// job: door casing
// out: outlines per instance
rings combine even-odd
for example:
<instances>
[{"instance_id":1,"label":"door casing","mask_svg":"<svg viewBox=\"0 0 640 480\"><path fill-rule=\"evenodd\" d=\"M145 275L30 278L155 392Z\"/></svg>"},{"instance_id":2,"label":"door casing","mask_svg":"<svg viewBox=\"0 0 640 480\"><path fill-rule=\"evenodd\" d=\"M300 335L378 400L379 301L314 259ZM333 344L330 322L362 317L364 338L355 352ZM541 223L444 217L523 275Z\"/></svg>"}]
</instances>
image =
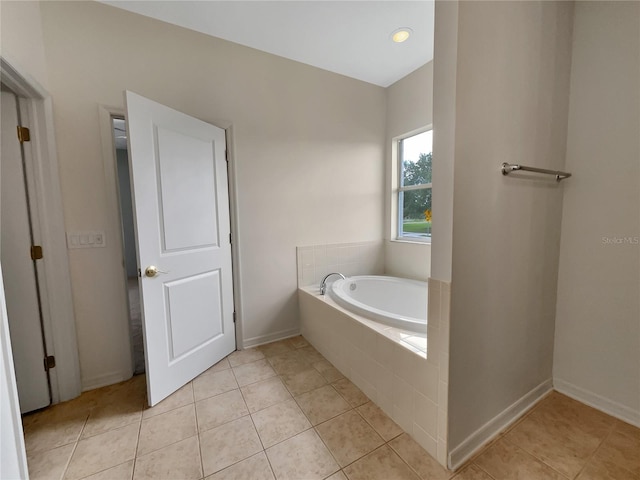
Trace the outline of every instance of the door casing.
<instances>
[{"instance_id":1,"label":"door casing","mask_svg":"<svg viewBox=\"0 0 640 480\"><path fill-rule=\"evenodd\" d=\"M0 249L2 266L5 275L10 281L5 284L4 290L7 306L16 379L19 391L21 413L28 413L51 405L51 388L49 372L42 363L48 354L44 333L42 304L47 298L46 285L40 285L39 274L41 260L35 260L27 253L30 245L39 245L38 231L33 227L33 218L38 216L37 206L32 203L34 184L29 142L21 142L16 134L16 125L31 130L30 119L24 113L24 99L19 98L2 83L2 160L0 170L0 193L2 198L0 202Z\"/></svg>"},{"instance_id":2,"label":"door casing","mask_svg":"<svg viewBox=\"0 0 640 480\"><path fill-rule=\"evenodd\" d=\"M43 322L44 336L48 353L55 356L57 366L50 370L52 404L74 398L81 393L80 367L79 363L68 256L54 131L52 100L48 92L25 72L10 63L7 59L0 57L0 73L3 83L21 98L21 114L29 118L31 133L31 141L25 145L25 157L32 167L33 189L29 192L30 200L37 214L33 218L34 239L44 248L44 256L38 268L38 281L46 294L42 295Z\"/></svg>"},{"instance_id":3,"label":"door casing","mask_svg":"<svg viewBox=\"0 0 640 480\"><path fill-rule=\"evenodd\" d=\"M122 232L122 219L119 205L118 192L117 163L111 123L112 117L126 118L124 107L104 105L99 105L98 110L100 125L103 162L110 230L119 234L113 236L119 238L116 242L117 256L122 259L122 272L117 281L121 283L120 287L122 291L126 293L127 286L125 281L126 275L124 260L125 255ZM239 227L236 174L235 170L233 136L233 127L229 125L224 127L228 154L228 164L229 208L232 237L232 264L234 308L236 313L235 331L237 348L241 349L243 344L242 297L241 279L240 272L241 258L239 246ZM128 367L123 365L123 380L131 377L133 370L133 352L131 348L131 359L128 363ZM122 335L123 341L131 345L128 322L121 322ZM126 300L120 305L114 305L114 309L121 313L122 318L129 318L128 306Z\"/></svg>"}]
</instances>

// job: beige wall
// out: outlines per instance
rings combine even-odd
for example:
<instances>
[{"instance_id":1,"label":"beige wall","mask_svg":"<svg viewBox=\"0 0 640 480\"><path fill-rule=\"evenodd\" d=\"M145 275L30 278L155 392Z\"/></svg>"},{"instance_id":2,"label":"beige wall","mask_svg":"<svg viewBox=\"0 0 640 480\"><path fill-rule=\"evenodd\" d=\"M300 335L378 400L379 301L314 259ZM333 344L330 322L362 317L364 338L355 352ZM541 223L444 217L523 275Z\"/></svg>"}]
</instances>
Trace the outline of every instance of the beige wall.
<instances>
[{"instance_id":1,"label":"beige wall","mask_svg":"<svg viewBox=\"0 0 640 480\"><path fill-rule=\"evenodd\" d=\"M27 74L44 88L48 88L48 76L46 67L44 46L42 34L40 4L36 2L16 1L1 1L0 6L0 54L15 68Z\"/></svg>"},{"instance_id":2,"label":"beige wall","mask_svg":"<svg viewBox=\"0 0 640 480\"><path fill-rule=\"evenodd\" d=\"M449 450L453 450L488 422L541 385L551 385L555 307L563 187L552 179L527 175L503 177L500 173L500 164L505 161L561 170L564 166L568 102L572 15L573 3L537 2L460 2L458 6L453 220L449 385Z\"/></svg>"},{"instance_id":3,"label":"beige wall","mask_svg":"<svg viewBox=\"0 0 640 480\"><path fill-rule=\"evenodd\" d=\"M640 147L638 136L640 129L640 4L636 2L577 2L575 12L566 167L575 174L565 186L559 273L554 364L554 385L560 390L625 419L640 424Z\"/></svg>"},{"instance_id":4,"label":"beige wall","mask_svg":"<svg viewBox=\"0 0 640 480\"><path fill-rule=\"evenodd\" d=\"M83 381L85 385L96 383L125 368L130 355L118 327L122 322L125 300L118 232L110 228L106 189L116 186L106 185L101 153L98 104L122 106L125 88L224 128L233 126L233 149L237 175L239 231L235 234L241 254L240 274L245 342L255 342L297 331L296 245L379 240L382 229L383 211L385 108L385 91L381 88L92 2L46 2L41 5L51 92L53 98L67 230L106 230L107 249L73 250L70 255Z\"/></svg>"},{"instance_id":5,"label":"beige wall","mask_svg":"<svg viewBox=\"0 0 640 480\"><path fill-rule=\"evenodd\" d=\"M385 273L390 275L427 281L430 273L431 249L431 244L405 242L392 240L396 235L390 200L395 195L394 188L397 182L397 178L392 160L393 138L400 136L432 124L433 63L431 61L387 88L387 120L386 189L385 214L386 223L385 228Z\"/></svg>"}]
</instances>

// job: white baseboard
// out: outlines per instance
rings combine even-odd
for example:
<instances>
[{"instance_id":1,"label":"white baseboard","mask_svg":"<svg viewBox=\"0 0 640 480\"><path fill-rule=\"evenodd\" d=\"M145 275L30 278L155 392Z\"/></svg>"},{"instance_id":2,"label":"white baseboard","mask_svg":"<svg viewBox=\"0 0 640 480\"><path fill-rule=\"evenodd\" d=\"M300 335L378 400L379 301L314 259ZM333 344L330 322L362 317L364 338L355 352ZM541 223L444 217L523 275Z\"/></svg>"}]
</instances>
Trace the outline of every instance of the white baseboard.
<instances>
[{"instance_id":1,"label":"white baseboard","mask_svg":"<svg viewBox=\"0 0 640 480\"><path fill-rule=\"evenodd\" d=\"M87 391L121 382L127 380L133 376L129 373L128 377L126 373L120 371L112 372L102 375L97 376L92 378L82 378L82 392Z\"/></svg>"},{"instance_id":2,"label":"white baseboard","mask_svg":"<svg viewBox=\"0 0 640 480\"><path fill-rule=\"evenodd\" d=\"M265 335L248 338L243 341L243 348L253 347L272 342L288 338L295 336L300 335L300 328L294 328Z\"/></svg>"},{"instance_id":3,"label":"white baseboard","mask_svg":"<svg viewBox=\"0 0 640 480\"><path fill-rule=\"evenodd\" d=\"M552 382L550 378L533 389L473 433L449 453L448 465L451 470L454 470L460 466L483 446L510 425L516 421L529 410L545 395L552 390Z\"/></svg>"},{"instance_id":4,"label":"white baseboard","mask_svg":"<svg viewBox=\"0 0 640 480\"><path fill-rule=\"evenodd\" d=\"M561 379L553 378L554 389L561 393L590 406L594 408L635 426L640 428L640 411L632 409L626 406L606 398Z\"/></svg>"}]
</instances>

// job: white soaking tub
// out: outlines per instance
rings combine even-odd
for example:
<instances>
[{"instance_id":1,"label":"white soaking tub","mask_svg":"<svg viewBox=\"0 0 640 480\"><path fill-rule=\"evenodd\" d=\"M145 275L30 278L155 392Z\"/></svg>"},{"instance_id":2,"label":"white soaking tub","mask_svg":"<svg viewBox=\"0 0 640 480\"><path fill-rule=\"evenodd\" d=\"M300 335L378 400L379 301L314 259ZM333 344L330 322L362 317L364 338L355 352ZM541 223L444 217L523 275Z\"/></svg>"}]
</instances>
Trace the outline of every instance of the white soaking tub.
<instances>
[{"instance_id":1,"label":"white soaking tub","mask_svg":"<svg viewBox=\"0 0 640 480\"><path fill-rule=\"evenodd\" d=\"M424 282L387 276L355 276L335 281L329 290L330 297L340 306L357 314L378 322L407 331L418 333L426 335L427 321L428 284Z\"/></svg>"}]
</instances>

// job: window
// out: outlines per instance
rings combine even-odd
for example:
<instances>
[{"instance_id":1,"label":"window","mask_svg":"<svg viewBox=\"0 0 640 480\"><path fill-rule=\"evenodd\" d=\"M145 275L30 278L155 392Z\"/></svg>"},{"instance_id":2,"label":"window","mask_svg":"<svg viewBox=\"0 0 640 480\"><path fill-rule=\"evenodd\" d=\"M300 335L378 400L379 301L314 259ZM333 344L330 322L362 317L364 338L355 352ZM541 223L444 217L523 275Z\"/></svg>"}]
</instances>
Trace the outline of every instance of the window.
<instances>
[{"instance_id":1,"label":"window","mask_svg":"<svg viewBox=\"0 0 640 480\"><path fill-rule=\"evenodd\" d=\"M432 178L432 129L415 135L400 139L397 144L398 172L398 235L398 239L415 240L429 242L431 238Z\"/></svg>"}]
</instances>

